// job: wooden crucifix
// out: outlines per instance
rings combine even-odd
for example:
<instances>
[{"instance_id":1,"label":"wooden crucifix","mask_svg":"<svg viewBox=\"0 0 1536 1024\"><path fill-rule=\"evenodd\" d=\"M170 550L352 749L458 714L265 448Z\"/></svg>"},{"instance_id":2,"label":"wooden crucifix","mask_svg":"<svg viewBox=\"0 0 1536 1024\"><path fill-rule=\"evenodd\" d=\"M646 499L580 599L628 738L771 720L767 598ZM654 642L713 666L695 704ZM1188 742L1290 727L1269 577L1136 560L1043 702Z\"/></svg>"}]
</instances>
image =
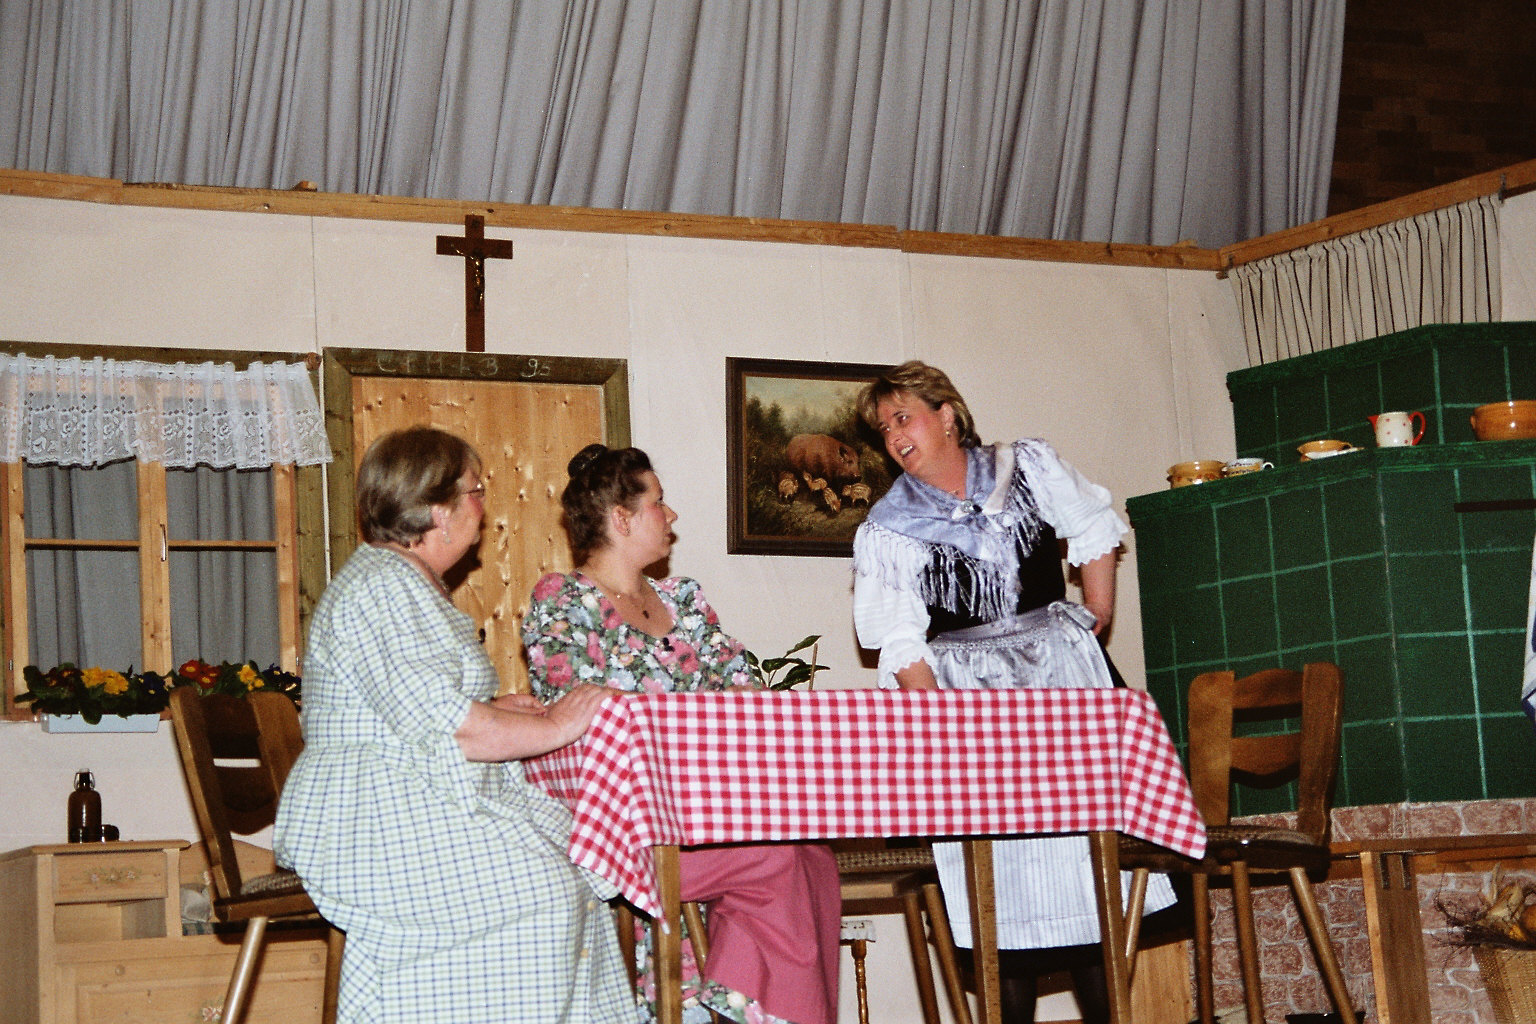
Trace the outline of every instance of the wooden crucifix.
<instances>
[{"instance_id":1,"label":"wooden crucifix","mask_svg":"<svg viewBox=\"0 0 1536 1024\"><path fill-rule=\"evenodd\" d=\"M485 260L495 258L512 259L514 246L510 240L487 239L484 235L484 217L470 214L465 216L465 236L438 235L436 239L437 254L460 257L465 261L466 352L485 352L485 324L484 320Z\"/></svg>"}]
</instances>

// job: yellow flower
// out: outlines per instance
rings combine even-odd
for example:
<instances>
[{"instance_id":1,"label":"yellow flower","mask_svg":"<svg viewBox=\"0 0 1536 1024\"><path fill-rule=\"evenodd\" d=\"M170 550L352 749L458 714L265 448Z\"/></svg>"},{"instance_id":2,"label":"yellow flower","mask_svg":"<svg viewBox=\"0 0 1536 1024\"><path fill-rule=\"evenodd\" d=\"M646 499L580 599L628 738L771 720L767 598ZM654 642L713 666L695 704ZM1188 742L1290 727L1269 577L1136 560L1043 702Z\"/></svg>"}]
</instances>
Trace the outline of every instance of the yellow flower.
<instances>
[{"instance_id":1,"label":"yellow flower","mask_svg":"<svg viewBox=\"0 0 1536 1024\"><path fill-rule=\"evenodd\" d=\"M259 680L259 675L251 665L247 663L240 666L237 674L240 681L245 684L248 689L252 688L255 682Z\"/></svg>"},{"instance_id":2,"label":"yellow flower","mask_svg":"<svg viewBox=\"0 0 1536 1024\"><path fill-rule=\"evenodd\" d=\"M129 688L129 680L121 673L108 670L105 674L104 692L110 695L118 695L126 692Z\"/></svg>"},{"instance_id":3,"label":"yellow flower","mask_svg":"<svg viewBox=\"0 0 1536 1024\"><path fill-rule=\"evenodd\" d=\"M82 671L82 681L87 688L100 688L106 684L108 677L108 671L98 667L91 667Z\"/></svg>"}]
</instances>

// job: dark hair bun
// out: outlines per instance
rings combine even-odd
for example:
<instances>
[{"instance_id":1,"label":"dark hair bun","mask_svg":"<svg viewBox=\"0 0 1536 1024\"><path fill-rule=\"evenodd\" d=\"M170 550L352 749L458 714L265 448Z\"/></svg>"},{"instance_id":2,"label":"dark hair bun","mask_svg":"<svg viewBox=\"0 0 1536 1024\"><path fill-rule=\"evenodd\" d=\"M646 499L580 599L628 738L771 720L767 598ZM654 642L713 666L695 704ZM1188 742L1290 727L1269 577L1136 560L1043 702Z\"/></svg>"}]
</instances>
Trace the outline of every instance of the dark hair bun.
<instances>
[{"instance_id":1,"label":"dark hair bun","mask_svg":"<svg viewBox=\"0 0 1536 1024\"><path fill-rule=\"evenodd\" d=\"M603 455L609 452L609 448L601 443L592 443L583 448L575 455L570 460L567 467L568 476L574 479L584 472Z\"/></svg>"}]
</instances>

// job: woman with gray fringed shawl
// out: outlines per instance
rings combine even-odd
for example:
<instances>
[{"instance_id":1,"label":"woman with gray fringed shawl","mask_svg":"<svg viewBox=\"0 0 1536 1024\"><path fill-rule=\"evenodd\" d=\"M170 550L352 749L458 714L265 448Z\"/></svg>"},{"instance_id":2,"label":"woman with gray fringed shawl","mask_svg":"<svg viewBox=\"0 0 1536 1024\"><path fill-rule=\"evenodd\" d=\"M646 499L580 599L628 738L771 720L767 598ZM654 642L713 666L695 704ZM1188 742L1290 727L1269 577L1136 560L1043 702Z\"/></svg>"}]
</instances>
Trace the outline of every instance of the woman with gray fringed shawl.
<instances>
[{"instance_id":1,"label":"woman with gray fringed shawl","mask_svg":"<svg viewBox=\"0 0 1536 1024\"><path fill-rule=\"evenodd\" d=\"M880 650L878 678L882 688L945 689L1107 687L1121 683L1098 639L1113 613L1117 546L1128 528L1114 511L1108 491L1086 480L1039 438L983 447L966 403L942 371L913 360L885 372L860 393L859 414L876 431L903 473L870 512L854 539L854 620L861 645ZM1037 978L1059 970L1071 971L1084 1024L1109 1020L1088 843L1084 836L1055 836L1003 842L994 847L1004 1022L1033 1022ZM938 843L934 850L957 943L969 947L971 931L959 843ZM1080 567L1084 603L1067 601L1057 538L1067 540L1069 562ZM1148 912L1173 904L1173 893L1165 876L1153 876L1145 902Z\"/></svg>"}]
</instances>

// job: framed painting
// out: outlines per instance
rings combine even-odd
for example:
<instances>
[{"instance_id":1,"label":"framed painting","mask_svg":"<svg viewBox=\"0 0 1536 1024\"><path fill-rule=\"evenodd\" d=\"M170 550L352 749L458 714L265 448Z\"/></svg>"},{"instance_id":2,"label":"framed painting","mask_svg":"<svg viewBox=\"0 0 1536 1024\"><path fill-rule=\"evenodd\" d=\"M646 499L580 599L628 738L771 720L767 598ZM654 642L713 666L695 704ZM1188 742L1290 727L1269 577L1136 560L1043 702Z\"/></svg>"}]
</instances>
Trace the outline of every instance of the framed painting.
<instances>
[{"instance_id":1,"label":"framed painting","mask_svg":"<svg viewBox=\"0 0 1536 1024\"><path fill-rule=\"evenodd\" d=\"M877 438L860 422L855 403L860 388L888 367L883 365L786 360L727 358L727 396L728 552L735 554L770 554L851 557L853 535L870 507L890 486L896 474Z\"/></svg>"}]
</instances>

